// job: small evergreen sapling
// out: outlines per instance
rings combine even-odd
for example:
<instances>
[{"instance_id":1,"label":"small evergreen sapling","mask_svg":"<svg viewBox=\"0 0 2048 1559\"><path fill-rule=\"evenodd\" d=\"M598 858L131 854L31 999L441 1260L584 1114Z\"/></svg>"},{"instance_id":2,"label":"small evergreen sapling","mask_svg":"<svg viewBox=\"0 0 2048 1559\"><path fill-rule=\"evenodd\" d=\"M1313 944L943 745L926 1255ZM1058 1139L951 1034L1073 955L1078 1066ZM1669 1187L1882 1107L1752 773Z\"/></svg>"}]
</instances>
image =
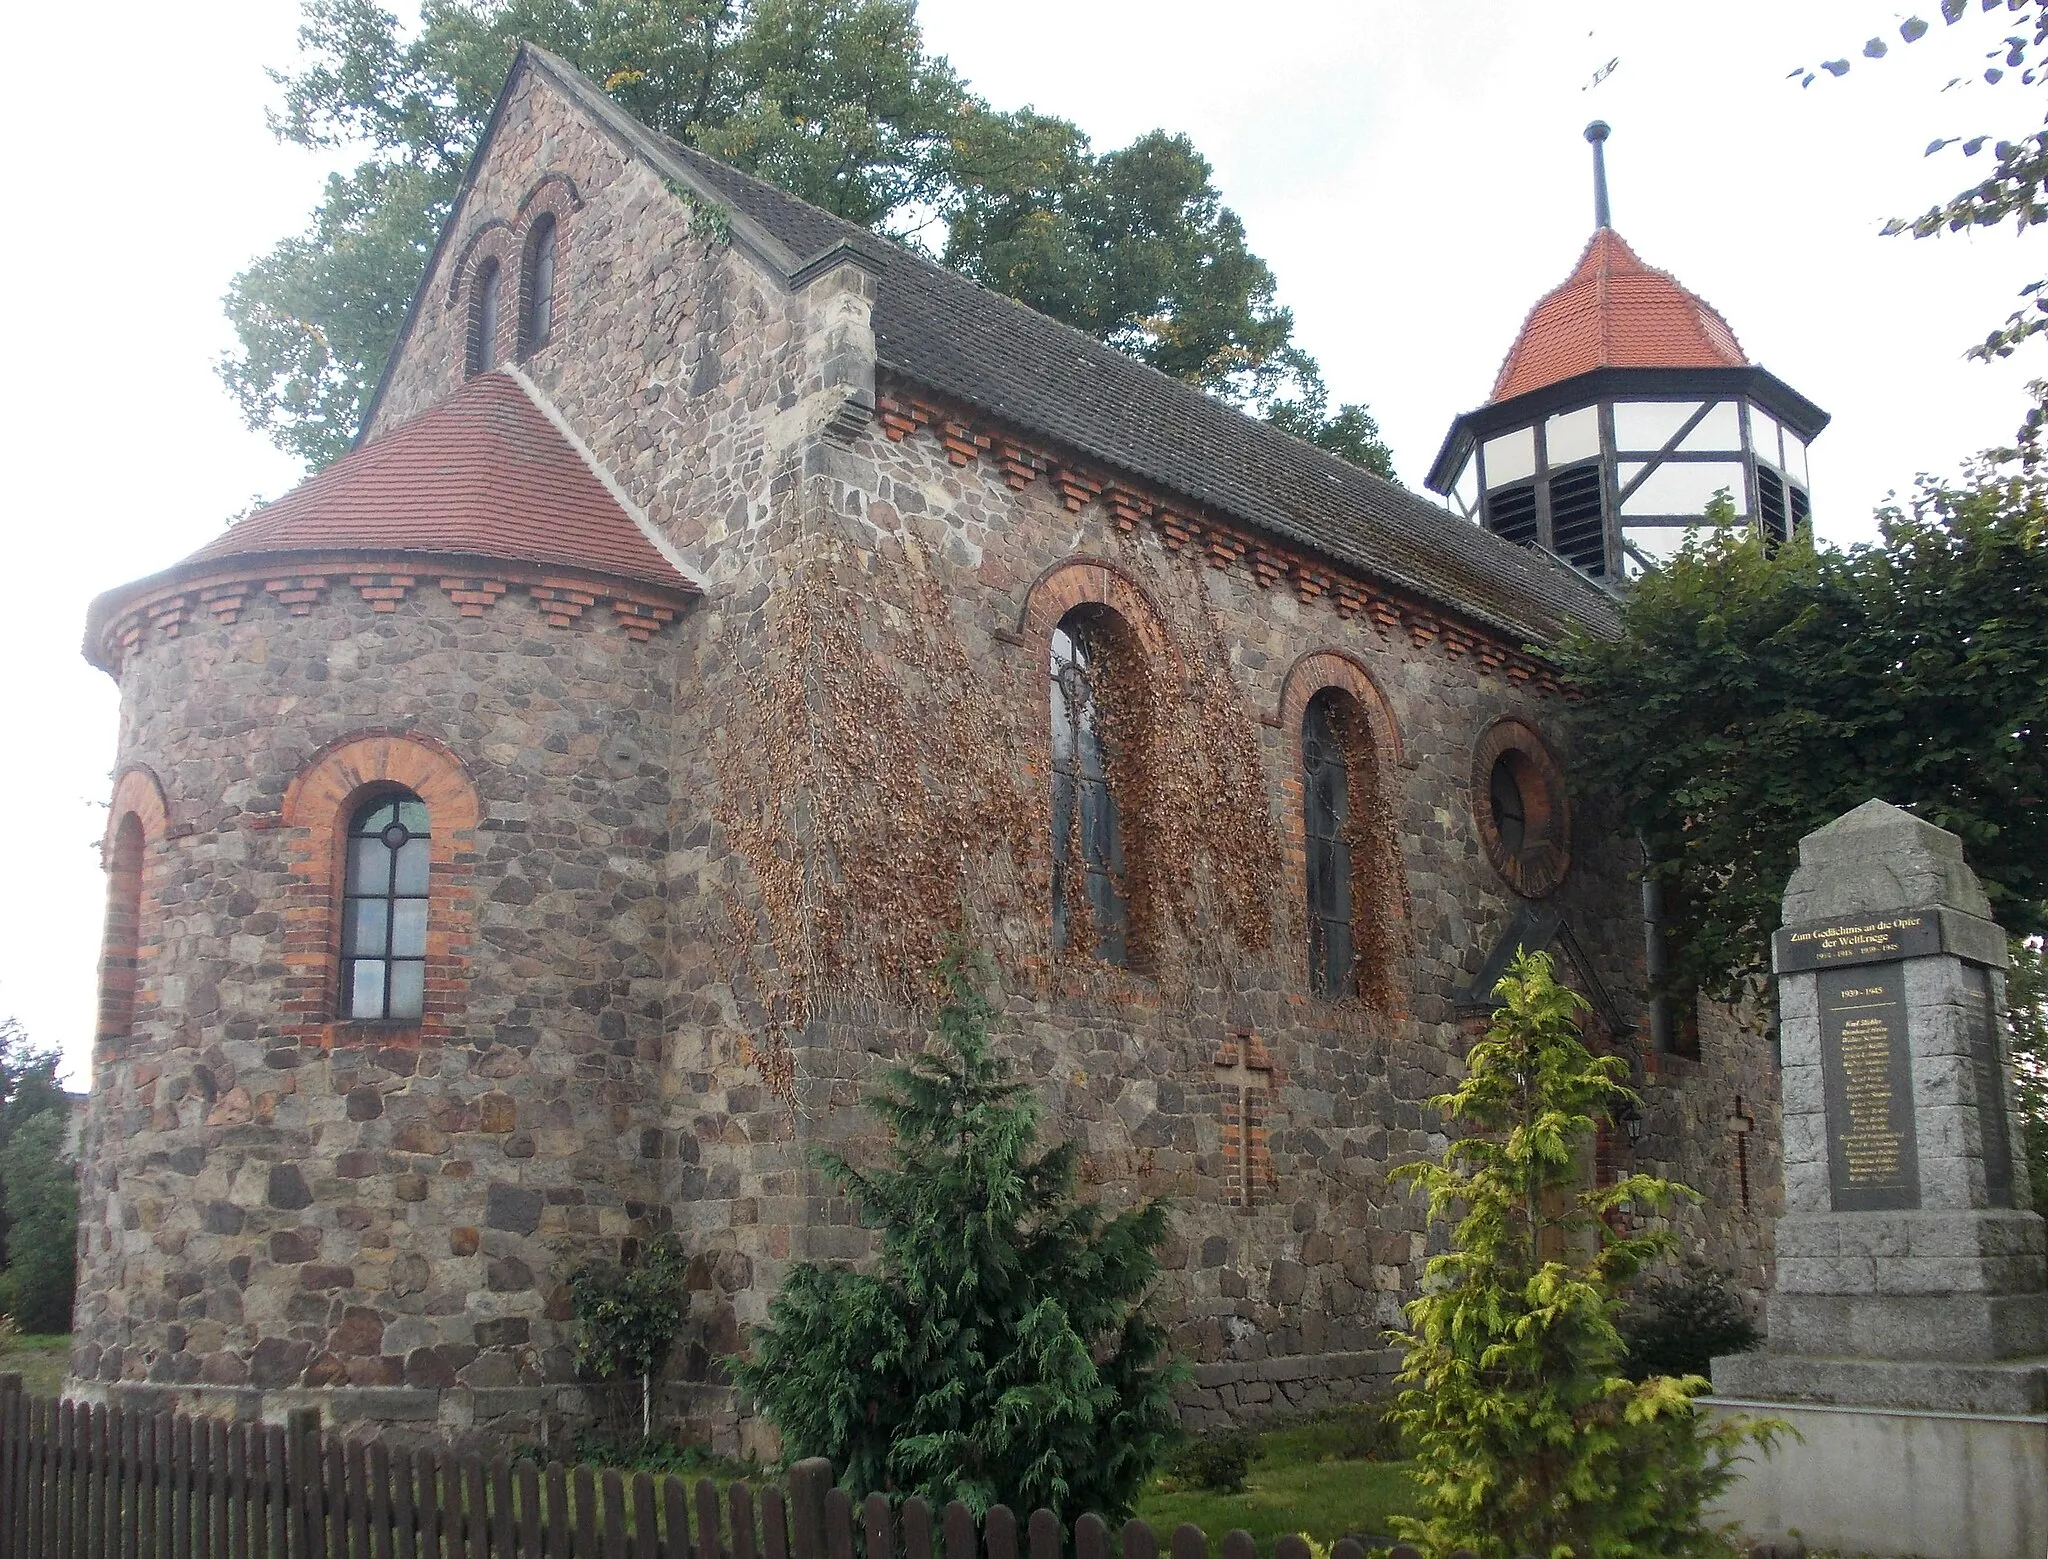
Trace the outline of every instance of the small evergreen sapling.
<instances>
[{"instance_id":1,"label":"small evergreen sapling","mask_svg":"<svg viewBox=\"0 0 2048 1559\"><path fill-rule=\"evenodd\" d=\"M1767 1449L1779 1425L1711 1423L1693 1401L1709 1384L1697 1376L1628 1381L1616 1322L1623 1287L1645 1264L1673 1248L1670 1232L1617 1234L1606 1219L1625 1208L1660 1207L1694 1194L1672 1182L1636 1174L1598 1188L1586 1185L1582 1165L1596 1122L1630 1099L1620 1058L1593 1056L1577 1034L1583 999L1557 981L1547 955L1523 953L1494 991L1501 1002L1488 1033L1471 1052L1464 1082L1432 1103L1466 1128L1441 1161L1400 1166L1396 1177L1427 1192L1432 1219L1456 1215L1450 1251L1429 1261L1423 1297L1408 1305L1402 1392L1394 1410L1413 1448L1425 1517L1399 1520L1405 1534L1436 1553L1468 1547L1485 1559L1528 1553L1559 1559L1732 1554L1726 1538L1706 1524L1702 1506L1733 1478L1732 1463L1748 1443Z\"/></svg>"},{"instance_id":2,"label":"small evergreen sapling","mask_svg":"<svg viewBox=\"0 0 2048 1559\"><path fill-rule=\"evenodd\" d=\"M1113 1518L1125 1514L1176 1432L1171 1393L1179 1372L1164 1362L1165 1335L1142 1307L1166 1230L1164 1206L1155 1201L1106 1218L1098 1206L1073 1199L1080 1152L1071 1140L1034 1155L1039 1120L1035 1097L989 1050L990 1008L957 950L940 969L950 989L934 1041L869 1101L893 1132L890 1168L864 1171L831 1154L821 1162L881 1234L881 1261L872 1273L807 1263L794 1267L753 1338L753 1356L731 1364L738 1385L777 1424L787 1458L829 1457L847 1488L967 1502L978 1514L999 1501L1019 1511L1048 1506L1069 1519L1091 1509Z\"/></svg>"}]
</instances>

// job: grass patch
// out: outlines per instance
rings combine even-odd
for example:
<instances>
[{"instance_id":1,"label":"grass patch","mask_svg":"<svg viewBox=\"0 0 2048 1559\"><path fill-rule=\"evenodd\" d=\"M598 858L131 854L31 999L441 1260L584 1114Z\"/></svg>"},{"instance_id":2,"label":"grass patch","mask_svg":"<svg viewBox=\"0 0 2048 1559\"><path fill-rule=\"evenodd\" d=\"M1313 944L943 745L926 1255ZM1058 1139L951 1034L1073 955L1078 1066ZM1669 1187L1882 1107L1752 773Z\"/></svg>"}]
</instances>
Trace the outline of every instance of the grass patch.
<instances>
[{"instance_id":1,"label":"grass patch","mask_svg":"<svg viewBox=\"0 0 2048 1559\"><path fill-rule=\"evenodd\" d=\"M1240 1493L1228 1494L1177 1485L1169 1475L1158 1478L1139 1501L1137 1513L1164 1538L1181 1523L1194 1522L1215 1545L1227 1531L1240 1527L1253 1537L1261 1554L1270 1555L1279 1537L1300 1532L1325 1547L1348 1534L1385 1541L1391 1516L1416 1512L1416 1491L1405 1463L1379 1459L1388 1450L1376 1408L1339 1409L1259 1434L1259 1454Z\"/></svg>"},{"instance_id":2,"label":"grass patch","mask_svg":"<svg viewBox=\"0 0 2048 1559\"><path fill-rule=\"evenodd\" d=\"M0 1372L19 1372L23 1377L23 1388L26 1395L37 1397L55 1397L62 1394L62 1384L67 1372L71 1339L68 1334L17 1334L4 1352L0 1352Z\"/></svg>"}]
</instances>

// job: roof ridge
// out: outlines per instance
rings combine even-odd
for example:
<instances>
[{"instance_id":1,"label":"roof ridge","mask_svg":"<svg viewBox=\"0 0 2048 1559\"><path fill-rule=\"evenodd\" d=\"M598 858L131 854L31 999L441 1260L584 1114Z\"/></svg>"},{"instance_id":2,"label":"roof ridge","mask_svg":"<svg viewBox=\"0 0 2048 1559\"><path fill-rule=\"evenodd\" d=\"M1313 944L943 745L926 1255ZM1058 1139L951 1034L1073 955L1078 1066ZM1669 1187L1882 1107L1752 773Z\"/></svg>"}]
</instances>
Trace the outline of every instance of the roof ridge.
<instances>
[{"instance_id":1,"label":"roof ridge","mask_svg":"<svg viewBox=\"0 0 2048 1559\"><path fill-rule=\"evenodd\" d=\"M664 183L672 199L721 207L734 243L772 288L801 288L807 266L839 245L881 269L873 316L878 364L911 383L996 417L1051 446L1234 517L1257 530L1414 593L1474 623L1522 641L1552 639L1566 620L1611 618L1611 602L1581 578L1563 579L1515 546L1460 520L1407 489L1309 443L1066 324L949 269L912 244L873 232L643 124L568 61L527 43L518 56L437 246L442 254L522 71L530 68L586 115L594 128Z\"/></svg>"}]
</instances>

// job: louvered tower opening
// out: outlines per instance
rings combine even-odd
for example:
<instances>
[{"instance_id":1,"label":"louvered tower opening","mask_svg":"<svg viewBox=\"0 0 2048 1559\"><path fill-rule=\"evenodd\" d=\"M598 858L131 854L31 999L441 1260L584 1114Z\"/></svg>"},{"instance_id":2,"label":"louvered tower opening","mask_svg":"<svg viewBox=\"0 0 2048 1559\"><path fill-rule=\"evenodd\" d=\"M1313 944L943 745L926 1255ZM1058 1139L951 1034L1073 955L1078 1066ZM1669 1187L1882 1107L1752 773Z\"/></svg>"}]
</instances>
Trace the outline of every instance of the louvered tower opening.
<instances>
[{"instance_id":1,"label":"louvered tower opening","mask_svg":"<svg viewBox=\"0 0 2048 1559\"><path fill-rule=\"evenodd\" d=\"M1780 543L1786 540L1788 513L1786 485L1778 473L1760 463L1758 467L1758 502L1760 527L1767 540Z\"/></svg>"},{"instance_id":2,"label":"louvered tower opening","mask_svg":"<svg viewBox=\"0 0 2048 1559\"><path fill-rule=\"evenodd\" d=\"M1601 496L1601 480L1599 463L1590 463L1565 469L1550 476L1549 487L1554 551L1585 573L1599 578L1607 573L1605 529Z\"/></svg>"},{"instance_id":3,"label":"louvered tower opening","mask_svg":"<svg viewBox=\"0 0 2048 1559\"><path fill-rule=\"evenodd\" d=\"M1537 540L1536 489L1534 483L1520 483L1491 492L1486 499L1487 527L1504 538L1522 545L1533 545Z\"/></svg>"}]
</instances>

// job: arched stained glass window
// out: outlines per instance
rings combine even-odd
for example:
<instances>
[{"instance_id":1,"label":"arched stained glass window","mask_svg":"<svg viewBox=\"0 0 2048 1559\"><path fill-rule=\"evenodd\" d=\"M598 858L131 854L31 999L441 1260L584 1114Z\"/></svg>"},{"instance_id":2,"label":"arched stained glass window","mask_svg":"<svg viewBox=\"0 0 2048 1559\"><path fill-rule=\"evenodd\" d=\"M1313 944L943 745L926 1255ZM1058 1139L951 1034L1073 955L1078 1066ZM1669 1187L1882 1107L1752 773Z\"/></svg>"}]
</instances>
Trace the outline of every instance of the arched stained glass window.
<instances>
[{"instance_id":1,"label":"arched stained glass window","mask_svg":"<svg viewBox=\"0 0 2048 1559\"><path fill-rule=\"evenodd\" d=\"M1051 636L1051 687L1053 796L1052 883L1054 940L1057 948L1081 947L1107 963L1126 963L1129 913L1119 812L1109 779L1109 735L1105 732L1104 675L1117 646L1110 615L1082 606L1064 617ZM1075 915L1085 916L1087 924L1076 931Z\"/></svg>"},{"instance_id":2,"label":"arched stained glass window","mask_svg":"<svg viewBox=\"0 0 2048 1559\"><path fill-rule=\"evenodd\" d=\"M551 333L556 261L556 224L553 215L543 215L539 220L528 243L522 280L521 355L530 354L546 344Z\"/></svg>"},{"instance_id":3,"label":"arched stained glass window","mask_svg":"<svg viewBox=\"0 0 2048 1559\"><path fill-rule=\"evenodd\" d=\"M1310 987L1321 994L1346 995L1355 988L1355 938L1353 920L1353 851L1350 825L1351 777L1340 703L1347 695L1328 687L1311 699L1304 713L1302 737Z\"/></svg>"},{"instance_id":4,"label":"arched stained glass window","mask_svg":"<svg viewBox=\"0 0 2048 1559\"><path fill-rule=\"evenodd\" d=\"M380 795L359 808L349 827L343 915L343 1015L357 1021L416 1021L423 1015L429 884L429 820L426 805L408 791Z\"/></svg>"},{"instance_id":5,"label":"arched stained glass window","mask_svg":"<svg viewBox=\"0 0 2048 1559\"><path fill-rule=\"evenodd\" d=\"M487 258L478 267L471 283L471 304L467 370L470 376L486 371L495 365L499 320L501 268L496 258Z\"/></svg>"}]
</instances>

